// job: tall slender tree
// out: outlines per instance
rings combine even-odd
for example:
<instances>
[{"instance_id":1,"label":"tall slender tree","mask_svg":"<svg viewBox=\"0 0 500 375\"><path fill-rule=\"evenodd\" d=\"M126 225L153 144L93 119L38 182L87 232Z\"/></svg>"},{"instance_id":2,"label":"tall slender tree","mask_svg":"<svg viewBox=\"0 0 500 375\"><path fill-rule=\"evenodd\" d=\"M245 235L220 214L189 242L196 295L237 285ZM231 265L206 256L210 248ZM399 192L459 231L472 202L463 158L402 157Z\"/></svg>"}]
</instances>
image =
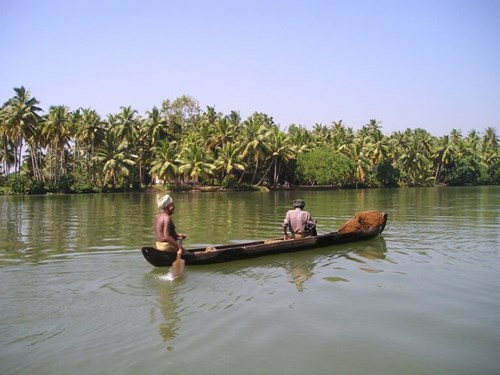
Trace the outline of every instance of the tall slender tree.
<instances>
[{"instance_id":1,"label":"tall slender tree","mask_svg":"<svg viewBox=\"0 0 500 375\"><path fill-rule=\"evenodd\" d=\"M22 158L22 152L25 141L31 138L37 131L40 119L39 113L43 110L38 106L39 102L35 97L31 97L31 92L22 86L18 88L14 88L16 95L7 101L2 110L2 120L4 129L3 134L13 147L14 151L14 172L19 174ZM29 147L34 147L34 144L30 144ZM34 155L36 150L32 150Z\"/></svg>"},{"instance_id":2,"label":"tall slender tree","mask_svg":"<svg viewBox=\"0 0 500 375\"><path fill-rule=\"evenodd\" d=\"M270 151L268 139L268 133L273 120L260 113L254 113L242 123L242 130L240 134L241 145L243 150L242 156L249 166L253 164L253 171L250 183L254 184L260 164L266 158ZM243 174L240 181L243 177Z\"/></svg>"},{"instance_id":3,"label":"tall slender tree","mask_svg":"<svg viewBox=\"0 0 500 375\"><path fill-rule=\"evenodd\" d=\"M65 148L71 138L70 127L70 123L71 121L69 109L64 106L51 106L48 114L44 122L44 125L42 129L42 134L49 148L48 156L49 177L52 182L57 183L60 176L67 172L66 171Z\"/></svg>"}]
</instances>

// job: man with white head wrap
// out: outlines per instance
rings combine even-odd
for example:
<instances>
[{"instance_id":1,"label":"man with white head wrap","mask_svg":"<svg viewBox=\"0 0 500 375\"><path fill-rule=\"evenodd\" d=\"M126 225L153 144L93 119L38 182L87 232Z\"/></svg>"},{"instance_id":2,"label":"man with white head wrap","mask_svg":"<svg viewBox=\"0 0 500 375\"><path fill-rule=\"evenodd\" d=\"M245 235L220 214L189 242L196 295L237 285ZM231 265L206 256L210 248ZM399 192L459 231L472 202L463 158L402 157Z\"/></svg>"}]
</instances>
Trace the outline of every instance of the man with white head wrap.
<instances>
[{"instance_id":1,"label":"man with white head wrap","mask_svg":"<svg viewBox=\"0 0 500 375\"><path fill-rule=\"evenodd\" d=\"M155 226L156 248L161 251L178 252L178 251L185 252L180 241L186 237L185 235L177 234L174 224L171 217L175 210L175 206L172 198L167 194L158 200L158 208L160 211L156 218Z\"/></svg>"}]
</instances>

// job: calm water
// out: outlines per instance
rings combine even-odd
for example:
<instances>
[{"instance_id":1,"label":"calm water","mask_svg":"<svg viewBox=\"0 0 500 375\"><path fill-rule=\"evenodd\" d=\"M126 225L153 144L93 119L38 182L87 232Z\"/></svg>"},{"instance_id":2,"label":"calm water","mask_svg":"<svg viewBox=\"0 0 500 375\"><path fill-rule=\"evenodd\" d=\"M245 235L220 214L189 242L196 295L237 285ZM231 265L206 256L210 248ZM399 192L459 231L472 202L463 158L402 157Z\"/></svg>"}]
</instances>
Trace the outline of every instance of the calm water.
<instances>
[{"instance_id":1,"label":"calm water","mask_svg":"<svg viewBox=\"0 0 500 375\"><path fill-rule=\"evenodd\" d=\"M184 277L172 282L163 277L169 269L155 269L144 260L139 247L153 244L152 227L156 211L154 194L133 194L31 197L0 197L0 374L12 374L424 374L500 374L500 187L436 188L354 191L251 193L174 193L177 209L174 218L179 231L188 234L187 246L276 237L281 234L280 224L293 198L305 198L307 209L318 219L319 233L334 230L357 211L375 209L389 212L389 222L382 237L370 241L210 266L188 266Z\"/></svg>"}]
</instances>

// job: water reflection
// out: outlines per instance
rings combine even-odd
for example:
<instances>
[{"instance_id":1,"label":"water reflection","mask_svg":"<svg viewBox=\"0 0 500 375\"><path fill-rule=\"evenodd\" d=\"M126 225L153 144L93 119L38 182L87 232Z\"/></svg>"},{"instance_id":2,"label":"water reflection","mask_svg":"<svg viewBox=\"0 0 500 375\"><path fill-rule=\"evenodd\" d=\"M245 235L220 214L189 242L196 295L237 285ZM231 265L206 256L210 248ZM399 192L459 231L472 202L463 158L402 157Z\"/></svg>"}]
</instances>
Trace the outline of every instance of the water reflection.
<instances>
[{"instance_id":1,"label":"water reflection","mask_svg":"<svg viewBox=\"0 0 500 375\"><path fill-rule=\"evenodd\" d=\"M169 281L164 278L166 270L159 270L155 269L148 273L147 278L155 283L157 290L157 296L158 307L162 315L158 330L164 342L168 342L177 337L179 327L181 319L178 314L178 307L176 301L179 284L178 286L179 281ZM151 320L155 321L155 315L156 307L151 308Z\"/></svg>"},{"instance_id":2,"label":"water reflection","mask_svg":"<svg viewBox=\"0 0 500 375\"><path fill-rule=\"evenodd\" d=\"M313 262L302 262L292 261L286 265L285 268L287 272L291 277L291 281L296 287L299 292L304 292L304 283L311 278L314 274L313 270L314 270L316 264Z\"/></svg>"},{"instance_id":3,"label":"water reflection","mask_svg":"<svg viewBox=\"0 0 500 375\"><path fill-rule=\"evenodd\" d=\"M322 268L330 270L333 269L337 272L341 272L345 271L345 267L340 268L336 266L340 259L346 260L355 264L360 270L370 273L377 273L382 272L381 270L374 268L376 261L387 261L392 263L392 261L387 258L387 245L382 235L372 240L354 243L339 251L333 252L326 256L326 260L322 264ZM338 282L346 282L350 281L349 279L335 275L336 276L328 276L323 278L324 280L335 283Z\"/></svg>"},{"instance_id":4,"label":"water reflection","mask_svg":"<svg viewBox=\"0 0 500 375\"><path fill-rule=\"evenodd\" d=\"M342 245L337 245L309 250L282 254L265 256L257 258L213 265L214 266L200 266L208 272L216 272L225 275L237 275L242 279L262 280L271 277L277 277L276 274L281 274L276 270L285 270L288 277L289 282L294 285L298 292L305 292L307 281L311 279L320 268L322 270L335 268L341 258L357 263L361 266L365 266L372 261L377 261L381 260L390 261L387 257L387 245L382 235L374 239ZM365 267L364 271L371 272L370 267Z\"/></svg>"},{"instance_id":5,"label":"water reflection","mask_svg":"<svg viewBox=\"0 0 500 375\"><path fill-rule=\"evenodd\" d=\"M386 243L382 235L369 242L361 243L359 247L353 250L355 254L363 258L370 260L382 260L386 259L387 247Z\"/></svg>"}]
</instances>

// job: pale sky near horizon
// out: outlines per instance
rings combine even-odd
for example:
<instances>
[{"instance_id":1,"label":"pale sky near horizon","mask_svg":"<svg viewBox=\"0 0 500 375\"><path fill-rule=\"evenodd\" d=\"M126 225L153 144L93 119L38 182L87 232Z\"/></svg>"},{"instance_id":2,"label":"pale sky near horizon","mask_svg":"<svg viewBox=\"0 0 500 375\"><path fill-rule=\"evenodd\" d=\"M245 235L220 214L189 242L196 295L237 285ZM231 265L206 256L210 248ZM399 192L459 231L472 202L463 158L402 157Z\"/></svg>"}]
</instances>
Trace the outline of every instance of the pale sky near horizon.
<instances>
[{"instance_id":1,"label":"pale sky near horizon","mask_svg":"<svg viewBox=\"0 0 500 375\"><path fill-rule=\"evenodd\" d=\"M0 103L4 102L15 95L14 87L25 86L38 101L46 113L51 105L67 105L72 111L81 107L94 109L103 117L129 105L143 115L155 106L160 107L163 100L188 95L197 100L204 111L209 105L225 115L236 109L244 120L254 112L267 113L283 130L294 124L312 129L315 124L329 125L338 120L357 130L372 119L380 121L384 135L407 129L424 128L437 137L447 134L453 129L459 129L465 137L472 128L482 134L487 127L500 128L500 0L355 0L351 1L195 0L174 1L145 0L0 0Z\"/></svg>"}]
</instances>

